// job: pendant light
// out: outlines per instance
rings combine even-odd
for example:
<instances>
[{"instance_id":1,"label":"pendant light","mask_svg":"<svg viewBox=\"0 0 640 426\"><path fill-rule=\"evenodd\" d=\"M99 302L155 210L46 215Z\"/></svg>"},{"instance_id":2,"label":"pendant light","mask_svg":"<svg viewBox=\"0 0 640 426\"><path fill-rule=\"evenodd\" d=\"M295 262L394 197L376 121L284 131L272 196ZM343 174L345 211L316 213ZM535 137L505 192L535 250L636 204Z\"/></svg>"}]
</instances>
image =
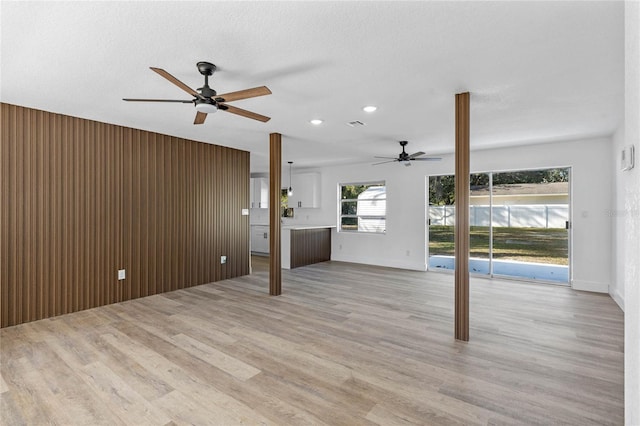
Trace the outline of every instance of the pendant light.
<instances>
[{"instance_id":1,"label":"pendant light","mask_svg":"<svg viewBox=\"0 0 640 426\"><path fill-rule=\"evenodd\" d=\"M293 192L291 184L291 177L292 161L288 161L289 167L290 182L287 194L288 194L288 197L291 197L293 194Z\"/></svg>"}]
</instances>

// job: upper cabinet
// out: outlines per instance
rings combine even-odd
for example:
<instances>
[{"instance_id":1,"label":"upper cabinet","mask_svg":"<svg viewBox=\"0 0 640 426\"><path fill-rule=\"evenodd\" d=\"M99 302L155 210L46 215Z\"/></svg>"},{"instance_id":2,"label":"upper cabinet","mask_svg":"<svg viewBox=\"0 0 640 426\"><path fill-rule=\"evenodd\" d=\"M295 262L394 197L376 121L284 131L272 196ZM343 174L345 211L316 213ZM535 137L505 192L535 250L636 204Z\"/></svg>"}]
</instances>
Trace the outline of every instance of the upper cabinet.
<instances>
[{"instance_id":1,"label":"upper cabinet","mask_svg":"<svg viewBox=\"0 0 640 426\"><path fill-rule=\"evenodd\" d=\"M268 208L269 190L269 178L250 178L250 188L251 208L261 208L266 209Z\"/></svg>"},{"instance_id":2,"label":"upper cabinet","mask_svg":"<svg viewBox=\"0 0 640 426\"><path fill-rule=\"evenodd\" d=\"M316 172L311 172L292 175L292 181L293 195L288 198L288 207L299 208L320 208L320 174ZM269 202L269 177L263 177L259 178L250 178L250 192L251 208L258 208L267 209Z\"/></svg>"},{"instance_id":3,"label":"upper cabinet","mask_svg":"<svg viewBox=\"0 0 640 426\"><path fill-rule=\"evenodd\" d=\"M292 176L292 183L293 195L288 198L288 207L299 208L320 208L320 173L303 173L301 174L296 174Z\"/></svg>"}]
</instances>

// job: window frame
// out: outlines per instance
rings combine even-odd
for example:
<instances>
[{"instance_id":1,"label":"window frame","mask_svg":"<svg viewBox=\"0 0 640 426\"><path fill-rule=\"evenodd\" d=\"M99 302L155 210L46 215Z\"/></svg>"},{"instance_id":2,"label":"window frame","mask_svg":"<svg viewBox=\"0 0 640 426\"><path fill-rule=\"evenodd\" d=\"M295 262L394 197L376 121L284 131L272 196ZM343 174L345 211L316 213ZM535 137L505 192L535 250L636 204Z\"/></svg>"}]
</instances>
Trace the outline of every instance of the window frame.
<instances>
[{"instance_id":1,"label":"window frame","mask_svg":"<svg viewBox=\"0 0 640 426\"><path fill-rule=\"evenodd\" d=\"M347 182L338 184L338 232L352 233L357 234L361 234L386 235L386 223L387 207L386 203L387 199L387 187L385 179L377 181L357 182ZM368 215L348 214L342 214L342 208L344 203L355 202L357 207L357 201L381 201L385 201L384 215ZM355 199L342 198L343 188L346 186L367 186L367 190L370 187L385 187L385 195L384 199L377 198ZM356 229L355 230L343 229L342 218L348 218L363 219L384 220L384 231L368 231Z\"/></svg>"}]
</instances>

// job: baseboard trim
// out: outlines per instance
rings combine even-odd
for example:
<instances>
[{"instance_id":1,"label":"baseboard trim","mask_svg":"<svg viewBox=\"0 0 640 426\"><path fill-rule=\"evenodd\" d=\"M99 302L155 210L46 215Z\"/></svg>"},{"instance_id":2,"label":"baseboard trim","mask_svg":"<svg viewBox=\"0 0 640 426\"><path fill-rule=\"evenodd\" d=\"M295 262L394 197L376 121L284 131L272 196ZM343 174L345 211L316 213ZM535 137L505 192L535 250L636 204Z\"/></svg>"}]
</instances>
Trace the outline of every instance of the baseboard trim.
<instances>
[{"instance_id":1,"label":"baseboard trim","mask_svg":"<svg viewBox=\"0 0 640 426\"><path fill-rule=\"evenodd\" d=\"M602 293L608 293L609 286L605 283L588 281L584 280L578 280L574 279L572 282L572 287L574 290L595 292Z\"/></svg>"},{"instance_id":2,"label":"baseboard trim","mask_svg":"<svg viewBox=\"0 0 640 426\"><path fill-rule=\"evenodd\" d=\"M611 297L621 309L624 313L624 298L622 297L618 291L612 291L611 287L609 287L609 294Z\"/></svg>"},{"instance_id":3,"label":"baseboard trim","mask_svg":"<svg viewBox=\"0 0 640 426\"><path fill-rule=\"evenodd\" d=\"M421 271L426 271L427 269L426 264L422 263L403 262L395 261L388 261L384 259L368 259L364 260L360 258L344 256L336 256L335 253L332 253L331 260L341 262L361 264L394 268L410 270Z\"/></svg>"}]
</instances>

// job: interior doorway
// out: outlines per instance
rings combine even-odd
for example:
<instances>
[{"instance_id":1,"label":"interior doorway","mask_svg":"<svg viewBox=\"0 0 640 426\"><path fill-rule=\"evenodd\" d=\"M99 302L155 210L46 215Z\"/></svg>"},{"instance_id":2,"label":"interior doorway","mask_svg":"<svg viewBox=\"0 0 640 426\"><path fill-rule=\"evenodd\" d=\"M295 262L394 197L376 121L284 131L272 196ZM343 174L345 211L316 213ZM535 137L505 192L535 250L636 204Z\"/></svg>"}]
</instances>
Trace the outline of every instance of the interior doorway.
<instances>
[{"instance_id":1,"label":"interior doorway","mask_svg":"<svg viewBox=\"0 0 640 426\"><path fill-rule=\"evenodd\" d=\"M570 167L502 172L475 173L470 176L470 256L469 270L471 274L536 280L568 285L570 281ZM428 270L454 270L455 266L453 239L455 216L454 175L443 175L428 177L427 206Z\"/></svg>"}]
</instances>

